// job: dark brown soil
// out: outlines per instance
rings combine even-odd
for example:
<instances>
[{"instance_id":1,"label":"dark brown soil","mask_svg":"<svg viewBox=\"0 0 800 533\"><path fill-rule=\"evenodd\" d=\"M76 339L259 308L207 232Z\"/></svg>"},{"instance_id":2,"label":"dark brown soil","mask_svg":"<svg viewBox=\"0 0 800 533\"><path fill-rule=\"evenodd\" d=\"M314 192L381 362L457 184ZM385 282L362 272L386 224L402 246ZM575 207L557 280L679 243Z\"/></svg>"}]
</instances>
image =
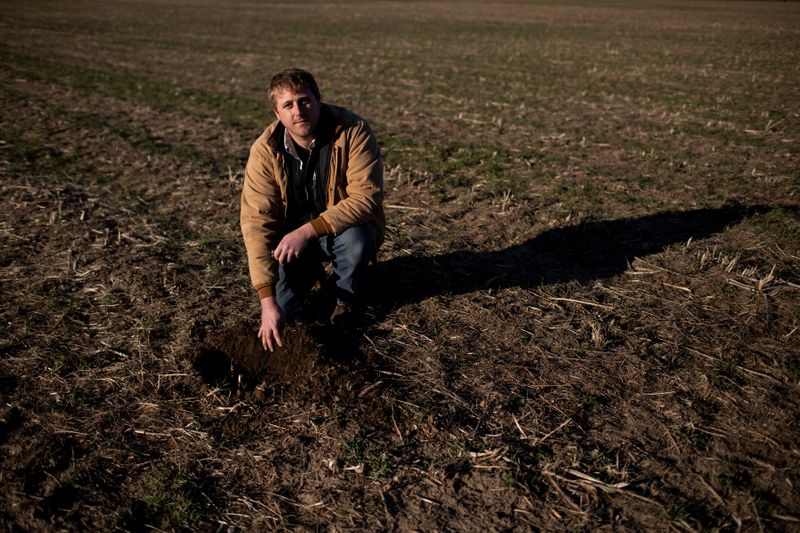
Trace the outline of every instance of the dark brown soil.
<instances>
[{"instance_id":1,"label":"dark brown soil","mask_svg":"<svg viewBox=\"0 0 800 533\"><path fill-rule=\"evenodd\" d=\"M301 395L318 400L328 398L346 381L348 389L358 385L365 379L365 373L369 372L372 361L367 362L355 344L344 336L355 332L334 331L332 326L295 323L284 329L285 341L283 347L275 346L274 351L269 351L262 346L257 336L257 329L238 326L222 331L205 331L201 328L195 328L196 353L190 356L193 366L206 383L211 386L218 386L237 394L243 400L259 402L265 401L265 395L274 394L279 390L284 399L288 394Z\"/></svg>"},{"instance_id":2,"label":"dark brown soil","mask_svg":"<svg viewBox=\"0 0 800 533\"><path fill-rule=\"evenodd\" d=\"M411 9L404 3L285 4L275 25L274 5L249 2L36 2L8 1L0 21L0 463L0 531L348 530L441 531L791 531L800 528L800 183L799 4L789 2L509 3L428 2ZM325 98L362 113L377 132L385 161L387 237L368 279L365 308L346 330L323 323L332 305L324 283L309 301L309 319L286 328L284 347L268 353L257 341L258 302L250 284L237 222L246 149L272 117L263 95L267 76L288 60L317 71Z\"/></svg>"},{"instance_id":3,"label":"dark brown soil","mask_svg":"<svg viewBox=\"0 0 800 533\"><path fill-rule=\"evenodd\" d=\"M276 347L275 352L268 352L261 344L257 336L257 330L241 328L235 328L230 331L203 334L199 340L200 348L193 365L208 384L227 381L238 389L244 380L270 386L282 384L291 384L301 388L313 387L312 381L320 356L320 346L313 338L306 327L302 325L288 328L285 332L287 341L284 347Z\"/></svg>"}]
</instances>

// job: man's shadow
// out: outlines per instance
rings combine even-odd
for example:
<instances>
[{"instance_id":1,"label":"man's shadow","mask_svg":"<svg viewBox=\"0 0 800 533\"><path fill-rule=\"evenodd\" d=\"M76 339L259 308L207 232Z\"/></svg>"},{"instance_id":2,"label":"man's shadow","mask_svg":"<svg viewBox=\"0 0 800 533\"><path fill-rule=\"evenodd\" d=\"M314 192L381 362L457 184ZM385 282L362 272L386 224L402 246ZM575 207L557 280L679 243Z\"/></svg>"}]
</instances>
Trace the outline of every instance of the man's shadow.
<instances>
[{"instance_id":1,"label":"man's shadow","mask_svg":"<svg viewBox=\"0 0 800 533\"><path fill-rule=\"evenodd\" d=\"M702 239L719 232L749 216L771 210L765 206L733 206L714 209L702 209L687 211L669 211L641 217L582 223L577 225L547 230L523 243L493 252L457 251L435 256L401 256L376 264L371 273L369 303L380 317L403 305L417 302L433 296L512 287L530 288L542 285L575 281L583 283L623 273L634 258L661 252L667 245ZM798 210L796 206L783 209Z\"/></svg>"}]
</instances>

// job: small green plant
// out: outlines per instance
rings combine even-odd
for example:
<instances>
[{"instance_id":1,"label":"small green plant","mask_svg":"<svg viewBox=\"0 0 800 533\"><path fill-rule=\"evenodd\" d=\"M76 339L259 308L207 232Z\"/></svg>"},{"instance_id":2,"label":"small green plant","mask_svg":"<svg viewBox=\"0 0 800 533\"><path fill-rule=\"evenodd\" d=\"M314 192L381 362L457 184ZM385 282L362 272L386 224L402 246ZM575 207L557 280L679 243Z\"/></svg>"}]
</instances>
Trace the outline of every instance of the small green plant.
<instances>
[{"instance_id":1,"label":"small green plant","mask_svg":"<svg viewBox=\"0 0 800 533\"><path fill-rule=\"evenodd\" d=\"M344 457L345 462L355 465L363 465L365 474L371 478L379 480L389 480L394 474L395 470L391 456L390 449L375 443L368 442L367 439L359 435L355 435L344 439L341 443L341 447Z\"/></svg>"},{"instance_id":2,"label":"small green plant","mask_svg":"<svg viewBox=\"0 0 800 533\"><path fill-rule=\"evenodd\" d=\"M188 490L190 485L188 481L176 476L168 470L163 470L153 467L147 474L144 480L145 490L144 502L153 519L154 525L167 528L188 528L197 523L202 515L202 511L194 501L189 497Z\"/></svg>"},{"instance_id":3,"label":"small green plant","mask_svg":"<svg viewBox=\"0 0 800 533\"><path fill-rule=\"evenodd\" d=\"M705 451L709 449L713 443L711 436L707 433L698 430L691 425L687 426L680 426L673 429L676 437L690 441L696 449Z\"/></svg>"},{"instance_id":4,"label":"small green plant","mask_svg":"<svg viewBox=\"0 0 800 533\"><path fill-rule=\"evenodd\" d=\"M709 372L709 379L713 384L723 390L730 391L740 389L743 381L742 375L738 367L734 362L727 360L721 360L716 362Z\"/></svg>"}]
</instances>

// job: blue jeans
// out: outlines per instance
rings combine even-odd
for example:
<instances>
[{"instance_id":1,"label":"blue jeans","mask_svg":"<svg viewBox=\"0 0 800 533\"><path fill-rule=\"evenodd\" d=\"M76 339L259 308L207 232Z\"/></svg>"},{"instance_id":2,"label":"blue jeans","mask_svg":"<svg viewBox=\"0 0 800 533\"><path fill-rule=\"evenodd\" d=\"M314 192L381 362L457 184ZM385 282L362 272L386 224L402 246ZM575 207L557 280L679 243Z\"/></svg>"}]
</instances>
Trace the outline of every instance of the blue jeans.
<instances>
[{"instance_id":1,"label":"blue jeans","mask_svg":"<svg viewBox=\"0 0 800 533\"><path fill-rule=\"evenodd\" d=\"M279 265L279 277L276 287L276 300L288 321L296 318L302 309L303 300L315 282L322 278L322 261L329 260L334 270L337 304L353 304L360 293L364 275L368 262L376 257L376 239L369 227L364 225L349 228L336 236L329 235L323 236L312 242L300 256L289 263Z\"/></svg>"}]
</instances>

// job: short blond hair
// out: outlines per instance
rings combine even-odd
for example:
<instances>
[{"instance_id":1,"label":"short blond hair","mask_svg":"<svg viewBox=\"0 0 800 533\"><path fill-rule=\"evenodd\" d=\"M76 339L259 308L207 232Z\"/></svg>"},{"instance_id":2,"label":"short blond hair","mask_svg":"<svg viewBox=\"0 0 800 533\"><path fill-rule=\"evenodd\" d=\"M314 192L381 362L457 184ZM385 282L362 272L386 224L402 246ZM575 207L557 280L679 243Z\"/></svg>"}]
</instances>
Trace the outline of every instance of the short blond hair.
<instances>
[{"instance_id":1,"label":"short blond hair","mask_svg":"<svg viewBox=\"0 0 800 533\"><path fill-rule=\"evenodd\" d=\"M273 110L276 106L275 98L278 92L285 90L290 90L294 92L299 92L304 90L308 90L315 96L318 101L321 101L321 96L314 76L309 72L296 67L290 67L279 72L273 75L270 82L268 94Z\"/></svg>"}]
</instances>

